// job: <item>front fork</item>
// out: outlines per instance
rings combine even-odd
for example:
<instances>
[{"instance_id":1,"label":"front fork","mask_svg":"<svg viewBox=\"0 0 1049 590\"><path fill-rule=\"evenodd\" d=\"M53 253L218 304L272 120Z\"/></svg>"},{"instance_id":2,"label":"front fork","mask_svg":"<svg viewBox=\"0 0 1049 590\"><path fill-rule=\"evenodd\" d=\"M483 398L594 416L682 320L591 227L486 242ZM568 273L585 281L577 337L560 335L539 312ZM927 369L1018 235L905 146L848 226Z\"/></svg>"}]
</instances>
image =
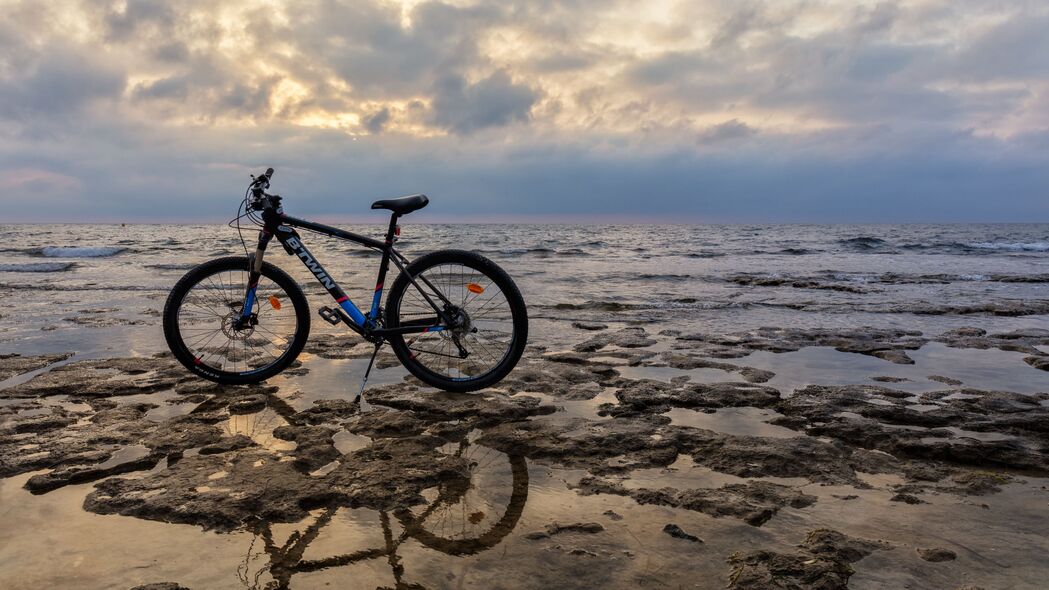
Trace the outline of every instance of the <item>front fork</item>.
<instances>
[{"instance_id":1,"label":"front fork","mask_svg":"<svg viewBox=\"0 0 1049 590\"><path fill-rule=\"evenodd\" d=\"M259 232L257 248L255 254L249 257L249 275L240 316L234 326L238 329L244 329L250 325L253 315L256 298L257 287L260 280L263 262L264 253L273 235L270 231L264 229Z\"/></svg>"}]
</instances>

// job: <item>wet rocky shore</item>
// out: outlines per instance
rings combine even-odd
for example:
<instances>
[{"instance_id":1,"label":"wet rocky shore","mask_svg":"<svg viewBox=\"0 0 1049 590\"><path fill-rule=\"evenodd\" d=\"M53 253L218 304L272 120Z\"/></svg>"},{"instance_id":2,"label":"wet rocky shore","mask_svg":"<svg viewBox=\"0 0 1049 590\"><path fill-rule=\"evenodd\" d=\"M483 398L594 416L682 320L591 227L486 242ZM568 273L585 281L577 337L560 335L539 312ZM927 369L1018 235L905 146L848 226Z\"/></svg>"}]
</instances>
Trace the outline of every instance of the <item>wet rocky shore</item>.
<instances>
[{"instance_id":1,"label":"wet rocky shore","mask_svg":"<svg viewBox=\"0 0 1049 590\"><path fill-rule=\"evenodd\" d=\"M441 393L402 375L391 352L378 358L389 377L368 388L363 405L351 404L347 386L326 375L336 367L344 378L370 352L350 337L318 333L290 372L261 386L223 387L192 377L167 355L84 359L69 354L0 356L0 523L30 525L11 512L62 498L96 523L119 530L147 522L176 531L165 566L138 563L134 549L121 557L117 569L95 569L81 587L285 588L348 583L391 588L515 587L706 588L1036 588L1048 573L1049 389L1016 391L945 371L920 375L923 354L984 356L1004 374L1049 371L1049 330L1028 329L997 333L963 326L937 335L902 329L765 329L715 334L580 321L564 347L530 346L519 367L497 387L473 395ZM33 530L6 531L0 549L2 587L57 587L62 579L37 570L15 539ZM817 355L838 372L785 375L781 366L793 355ZM209 568L195 565L210 550Z\"/></svg>"}]
</instances>

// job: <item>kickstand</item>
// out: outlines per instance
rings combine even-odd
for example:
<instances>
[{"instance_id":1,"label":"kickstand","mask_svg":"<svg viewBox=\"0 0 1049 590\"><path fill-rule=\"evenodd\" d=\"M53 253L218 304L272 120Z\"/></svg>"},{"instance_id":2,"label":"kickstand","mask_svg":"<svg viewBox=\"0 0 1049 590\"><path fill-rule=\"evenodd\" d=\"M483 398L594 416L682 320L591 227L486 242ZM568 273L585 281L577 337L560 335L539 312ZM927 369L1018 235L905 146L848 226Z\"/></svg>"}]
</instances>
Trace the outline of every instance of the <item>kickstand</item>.
<instances>
[{"instance_id":1,"label":"kickstand","mask_svg":"<svg viewBox=\"0 0 1049 590\"><path fill-rule=\"evenodd\" d=\"M368 365L361 384L360 390L354 400L354 403L358 403L361 401L369 375L378 353L383 344L381 340L375 344L376 345Z\"/></svg>"}]
</instances>

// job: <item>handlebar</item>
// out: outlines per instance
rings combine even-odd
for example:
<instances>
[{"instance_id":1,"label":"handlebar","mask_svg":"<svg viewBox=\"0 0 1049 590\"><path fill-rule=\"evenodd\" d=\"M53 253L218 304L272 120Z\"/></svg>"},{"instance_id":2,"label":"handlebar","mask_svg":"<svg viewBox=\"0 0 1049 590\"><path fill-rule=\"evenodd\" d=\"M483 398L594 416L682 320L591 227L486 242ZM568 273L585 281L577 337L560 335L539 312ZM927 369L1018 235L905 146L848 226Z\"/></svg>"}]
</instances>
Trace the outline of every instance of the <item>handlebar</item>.
<instances>
[{"instance_id":1,"label":"handlebar","mask_svg":"<svg viewBox=\"0 0 1049 590\"><path fill-rule=\"evenodd\" d=\"M253 175L252 188L268 188L270 179L274 173L274 169L270 166L265 172L257 177Z\"/></svg>"},{"instance_id":2,"label":"handlebar","mask_svg":"<svg viewBox=\"0 0 1049 590\"><path fill-rule=\"evenodd\" d=\"M271 195L264 192L265 189L269 188L270 180L275 171L271 166L265 172L257 177L252 176L253 179L250 185L250 189L253 195L252 209L261 210L279 207L281 198L279 195Z\"/></svg>"}]
</instances>

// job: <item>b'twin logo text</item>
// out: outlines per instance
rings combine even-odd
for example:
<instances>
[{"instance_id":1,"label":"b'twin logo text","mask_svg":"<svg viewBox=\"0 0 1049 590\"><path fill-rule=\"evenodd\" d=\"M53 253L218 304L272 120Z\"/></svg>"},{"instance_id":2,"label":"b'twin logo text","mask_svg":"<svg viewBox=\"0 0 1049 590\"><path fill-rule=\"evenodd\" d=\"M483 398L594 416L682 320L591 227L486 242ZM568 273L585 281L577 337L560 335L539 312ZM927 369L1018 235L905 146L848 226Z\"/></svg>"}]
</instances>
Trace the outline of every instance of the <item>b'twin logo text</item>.
<instances>
[{"instance_id":1,"label":"b'twin logo text","mask_svg":"<svg viewBox=\"0 0 1049 590\"><path fill-rule=\"evenodd\" d=\"M288 238L287 243L295 252L296 256L300 258L306 266L326 288L331 289L335 287L335 282L326 273L322 266L312 258L300 241L295 238Z\"/></svg>"}]
</instances>

